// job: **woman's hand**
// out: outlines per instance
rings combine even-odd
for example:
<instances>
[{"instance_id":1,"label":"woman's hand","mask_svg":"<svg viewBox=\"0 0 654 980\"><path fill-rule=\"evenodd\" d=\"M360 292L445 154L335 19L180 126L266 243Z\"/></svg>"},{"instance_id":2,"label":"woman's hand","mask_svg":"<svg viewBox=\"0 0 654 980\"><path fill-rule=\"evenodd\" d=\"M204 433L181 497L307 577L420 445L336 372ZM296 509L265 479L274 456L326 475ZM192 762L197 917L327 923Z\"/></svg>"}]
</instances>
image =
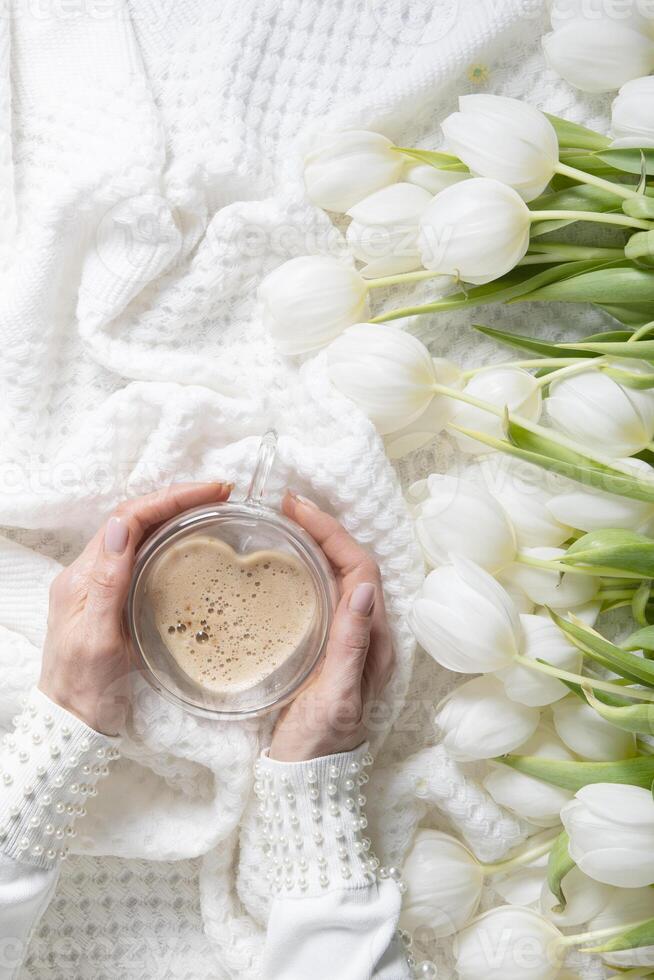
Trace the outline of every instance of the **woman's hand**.
<instances>
[{"instance_id":1,"label":"woman's hand","mask_svg":"<svg viewBox=\"0 0 654 980\"><path fill-rule=\"evenodd\" d=\"M190 508L228 499L231 485L217 484L180 484L152 494L123 503L91 540L81 555L57 576L51 585L48 623L39 688L52 700L81 719L92 728L108 735L118 733L124 721L127 707L127 681L130 665L129 643L124 629L123 612L130 585L136 551L142 540L162 523Z\"/></svg>"},{"instance_id":2,"label":"woman's hand","mask_svg":"<svg viewBox=\"0 0 654 980\"><path fill-rule=\"evenodd\" d=\"M333 567L338 580L341 596L330 634L325 658L318 673L309 685L281 714L274 731L269 757L281 761L300 761L351 750L367 738L366 715L381 694L393 671L394 655L384 604L378 566L334 518L321 511L312 502L289 493L283 503L284 512L304 528L322 548Z\"/></svg>"}]
</instances>

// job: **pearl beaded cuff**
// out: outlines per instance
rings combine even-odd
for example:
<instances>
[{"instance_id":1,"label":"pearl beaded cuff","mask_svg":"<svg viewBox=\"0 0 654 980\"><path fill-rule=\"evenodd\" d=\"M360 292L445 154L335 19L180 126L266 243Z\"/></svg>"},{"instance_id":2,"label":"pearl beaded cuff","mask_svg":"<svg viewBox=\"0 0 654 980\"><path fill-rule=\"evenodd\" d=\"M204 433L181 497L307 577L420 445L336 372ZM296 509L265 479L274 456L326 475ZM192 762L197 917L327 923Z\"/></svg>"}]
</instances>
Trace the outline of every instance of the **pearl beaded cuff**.
<instances>
[{"instance_id":1,"label":"pearl beaded cuff","mask_svg":"<svg viewBox=\"0 0 654 980\"><path fill-rule=\"evenodd\" d=\"M365 835L367 820L363 811L366 801L362 791L369 778L364 769L373 762L365 744L353 751L324 757L306 762L288 763L271 760L265 752L255 766L255 792L259 799L259 818L263 848L269 867L267 875L273 891L302 896L321 894L332 888L353 889L368 885L377 878L379 862L371 851L371 842Z\"/></svg>"},{"instance_id":2,"label":"pearl beaded cuff","mask_svg":"<svg viewBox=\"0 0 654 980\"><path fill-rule=\"evenodd\" d=\"M67 856L69 839L75 836L73 821L85 814L84 803L87 796L97 795L96 782L109 773L108 763L118 757L117 740L96 732L35 688L25 703L24 711L13 719L15 732L3 737L0 752L0 850L11 857L46 869Z\"/></svg>"}]
</instances>

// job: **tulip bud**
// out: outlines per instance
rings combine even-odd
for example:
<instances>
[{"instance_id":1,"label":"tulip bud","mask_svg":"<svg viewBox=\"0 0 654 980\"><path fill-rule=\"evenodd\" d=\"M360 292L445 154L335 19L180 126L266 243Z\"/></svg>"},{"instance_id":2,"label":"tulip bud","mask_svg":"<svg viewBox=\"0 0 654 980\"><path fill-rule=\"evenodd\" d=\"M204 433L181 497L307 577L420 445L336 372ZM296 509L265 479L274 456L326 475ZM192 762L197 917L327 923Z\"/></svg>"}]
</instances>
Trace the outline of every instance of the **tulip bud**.
<instances>
[{"instance_id":1,"label":"tulip bud","mask_svg":"<svg viewBox=\"0 0 654 980\"><path fill-rule=\"evenodd\" d=\"M360 323L347 329L329 348L327 354L329 375L334 386L358 405L383 435L399 430L421 416L434 397L433 388L439 381L434 363L427 349L416 337L395 327Z\"/></svg>"},{"instance_id":2,"label":"tulip bud","mask_svg":"<svg viewBox=\"0 0 654 980\"><path fill-rule=\"evenodd\" d=\"M453 837L435 830L422 829L417 831L412 847L403 864L403 878L408 888L403 901L400 924L402 928L412 932L427 926L432 936L440 938L452 935L468 922L475 913L479 904L484 878L483 872L478 862L466 847Z\"/></svg>"},{"instance_id":3,"label":"tulip bud","mask_svg":"<svg viewBox=\"0 0 654 980\"><path fill-rule=\"evenodd\" d=\"M520 368L506 367L497 367L481 371L473 376L463 390L467 394L501 408L505 407L513 414L529 421L539 421L542 407L541 391L536 378L528 372ZM480 432L498 438L503 438L503 422L501 418L483 409L458 401L453 411L452 422L458 426ZM479 441L453 430L452 435L460 449L464 452L472 454L488 454L488 446Z\"/></svg>"},{"instance_id":4,"label":"tulip bud","mask_svg":"<svg viewBox=\"0 0 654 980\"><path fill-rule=\"evenodd\" d=\"M590 450L614 457L630 456L646 448L654 433L654 392L649 389L639 389L625 386L591 365L587 370L552 382L546 405L549 422L557 429ZM627 362L615 360L614 363L633 373L651 374L651 366L643 361L631 360Z\"/></svg>"},{"instance_id":5,"label":"tulip bud","mask_svg":"<svg viewBox=\"0 0 654 980\"><path fill-rule=\"evenodd\" d=\"M450 421L455 402L451 399L437 397L432 399L426 408L415 420L385 436L384 441L386 452L390 459L398 459L415 451L435 439ZM434 371L439 383L452 388L460 387L460 370L454 363L441 358L433 358Z\"/></svg>"},{"instance_id":6,"label":"tulip bud","mask_svg":"<svg viewBox=\"0 0 654 980\"><path fill-rule=\"evenodd\" d=\"M649 74L654 68L654 42L644 34L623 23L608 18L595 21L578 17L541 39L546 61L553 70L572 85L585 92L594 93L610 92L618 89L629 80Z\"/></svg>"},{"instance_id":7,"label":"tulip bud","mask_svg":"<svg viewBox=\"0 0 654 980\"><path fill-rule=\"evenodd\" d=\"M537 826L547 827L558 825L561 808L572 799L572 794L568 791L518 771L500 763L493 763L491 772L483 780L484 786L496 802ZM571 761L573 757L553 733L543 725L534 735L517 750L518 755L532 756Z\"/></svg>"},{"instance_id":8,"label":"tulip bud","mask_svg":"<svg viewBox=\"0 0 654 980\"><path fill-rule=\"evenodd\" d=\"M406 166L402 176L403 180L423 188L433 196L450 186L470 178L470 174L466 172L441 170L428 164L411 163Z\"/></svg>"},{"instance_id":9,"label":"tulip bud","mask_svg":"<svg viewBox=\"0 0 654 980\"><path fill-rule=\"evenodd\" d=\"M497 181L484 178L474 178L453 185L438 193L422 214L418 239L423 265L427 268L469 283L482 284L498 278L513 269L527 252L530 236L530 213L522 198L511 188Z\"/></svg>"},{"instance_id":10,"label":"tulip bud","mask_svg":"<svg viewBox=\"0 0 654 980\"><path fill-rule=\"evenodd\" d=\"M542 660L557 668L574 673L580 673L582 656L579 650L571 644L564 634L549 618L528 614L520 614L520 620L523 636L521 654L535 663ZM561 681L538 670L516 663L502 669L496 674L504 686L507 695L511 700L534 707L544 706L560 700L566 696L568 690Z\"/></svg>"},{"instance_id":11,"label":"tulip bud","mask_svg":"<svg viewBox=\"0 0 654 980\"><path fill-rule=\"evenodd\" d=\"M559 161L559 148L557 135L551 123L540 110L519 100L490 94L476 94L459 97L459 112L451 114L441 125L451 150L477 175L494 179L510 186L526 201L531 201L543 192L552 178Z\"/></svg>"},{"instance_id":12,"label":"tulip bud","mask_svg":"<svg viewBox=\"0 0 654 980\"><path fill-rule=\"evenodd\" d=\"M305 159L304 176L307 195L314 204L326 210L344 213L372 193L395 182L399 177L406 160L400 152L394 149L392 142L379 133L355 130L328 134Z\"/></svg>"},{"instance_id":13,"label":"tulip bud","mask_svg":"<svg viewBox=\"0 0 654 980\"><path fill-rule=\"evenodd\" d=\"M514 585L519 586L535 604L547 606L567 612L577 606L586 604L592 600L598 591L600 583L598 578L590 575L567 572L561 573L557 570L535 567L525 564L517 563L503 570L503 574L510 577ZM523 557L546 561L557 560L566 554L565 549L543 547L525 549L521 553Z\"/></svg>"},{"instance_id":14,"label":"tulip bud","mask_svg":"<svg viewBox=\"0 0 654 980\"><path fill-rule=\"evenodd\" d=\"M429 192L411 183L396 183L375 192L362 200L347 212L352 219L346 235L348 244L355 257L366 265L362 272L368 279L404 273L421 268L421 261L418 246L418 222L421 215L433 198Z\"/></svg>"},{"instance_id":15,"label":"tulip bud","mask_svg":"<svg viewBox=\"0 0 654 980\"><path fill-rule=\"evenodd\" d=\"M602 909L587 919L589 930L596 931L612 929L617 930L626 924L654 918L654 890L649 886L639 888L627 888L609 889L609 896ZM654 947L648 946L602 954L603 960L613 966L625 969L641 966L654 966Z\"/></svg>"},{"instance_id":16,"label":"tulip bud","mask_svg":"<svg viewBox=\"0 0 654 980\"><path fill-rule=\"evenodd\" d=\"M569 488L549 500L546 506L550 513L558 520L580 530L587 531L616 528L633 529L646 525L654 516L654 504L594 489L570 482ZM646 461L632 458L626 458L615 461L620 468L645 480L652 478L652 468Z\"/></svg>"},{"instance_id":17,"label":"tulip bud","mask_svg":"<svg viewBox=\"0 0 654 980\"><path fill-rule=\"evenodd\" d=\"M572 695L559 702L552 709L554 726L560 738L575 754L591 761L616 761L636 756L636 744L634 735L611 724L603 718L587 703Z\"/></svg>"},{"instance_id":18,"label":"tulip bud","mask_svg":"<svg viewBox=\"0 0 654 980\"><path fill-rule=\"evenodd\" d=\"M409 625L419 643L438 663L453 671L463 673L485 673L496 670L511 663L521 644L521 629L518 615L509 597L499 584L485 571L469 561L454 557L452 565L440 567L428 575L409 615Z\"/></svg>"},{"instance_id":19,"label":"tulip bud","mask_svg":"<svg viewBox=\"0 0 654 980\"><path fill-rule=\"evenodd\" d=\"M595 880L622 888L638 888L654 883L654 801L649 790L633 785L609 783L597 783L584 786L561 811L561 819L570 838L569 851L571 857L583 872Z\"/></svg>"},{"instance_id":20,"label":"tulip bud","mask_svg":"<svg viewBox=\"0 0 654 980\"><path fill-rule=\"evenodd\" d=\"M533 910L510 905L493 909L475 920L459 934L455 942L456 969L459 980L548 980L557 980L565 954L561 934L555 926Z\"/></svg>"},{"instance_id":21,"label":"tulip bud","mask_svg":"<svg viewBox=\"0 0 654 980\"><path fill-rule=\"evenodd\" d=\"M360 275L352 268L329 256L301 256L285 262L266 277L259 287L259 294L264 306L264 320L279 350L286 355L301 354L324 346L340 334L344 328L358 321L367 311L367 287Z\"/></svg>"},{"instance_id":22,"label":"tulip bud","mask_svg":"<svg viewBox=\"0 0 654 980\"><path fill-rule=\"evenodd\" d=\"M518 704L508 699L501 684L492 676L485 675L470 680L454 690L442 703L435 717L435 722L441 733L443 745L454 760L462 762L493 758L511 751L524 742L536 731L540 718L540 713L537 709Z\"/></svg>"},{"instance_id":23,"label":"tulip bud","mask_svg":"<svg viewBox=\"0 0 654 980\"><path fill-rule=\"evenodd\" d=\"M408 498L414 505L415 530L427 561L431 566L446 564L454 554L466 558L489 571L495 571L513 560L516 552L515 534L505 511L491 494L469 482L450 476L433 474L426 479L419 481L410 488Z\"/></svg>"},{"instance_id":24,"label":"tulip bud","mask_svg":"<svg viewBox=\"0 0 654 980\"><path fill-rule=\"evenodd\" d=\"M511 458L499 453L493 453L472 459L464 474L482 483L496 498L510 516L519 547L558 546L570 537L573 529L565 522L561 523L548 507L555 487L565 482L555 475L530 464Z\"/></svg>"},{"instance_id":25,"label":"tulip bud","mask_svg":"<svg viewBox=\"0 0 654 980\"><path fill-rule=\"evenodd\" d=\"M622 86L612 106L612 119L611 128L614 138L612 146L626 148L632 147L641 148L654 147L654 76L648 76L643 78L633 79Z\"/></svg>"},{"instance_id":26,"label":"tulip bud","mask_svg":"<svg viewBox=\"0 0 654 980\"><path fill-rule=\"evenodd\" d=\"M559 899L553 895L549 889L547 881L543 883L540 899L540 909L542 914L560 928L580 926L602 912L612 895L612 889L608 886L595 881L582 873L577 867L573 867L564 877L562 887L566 902L565 909L556 912L559 906Z\"/></svg>"}]
</instances>

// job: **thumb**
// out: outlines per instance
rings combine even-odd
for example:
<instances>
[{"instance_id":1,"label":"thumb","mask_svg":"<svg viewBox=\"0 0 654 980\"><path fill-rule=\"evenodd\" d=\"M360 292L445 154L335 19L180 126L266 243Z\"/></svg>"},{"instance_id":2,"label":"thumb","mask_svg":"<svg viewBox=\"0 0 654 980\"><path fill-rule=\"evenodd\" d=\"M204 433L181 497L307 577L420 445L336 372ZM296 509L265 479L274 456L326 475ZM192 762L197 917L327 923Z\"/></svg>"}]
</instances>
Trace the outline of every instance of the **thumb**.
<instances>
[{"instance_id":1,"label":"thumb","mask_svg":"<svg viewBox=\"0 0 654 980\"><path fill-rule=\"evenodd\" d=\"M122 613L130 587L136 544L136 534L129 521L120 517L114 516L109 519L105 528L103 540L90 574L87 603L98 626L111 634L120 630Z\"/></svg>"},{"instance_id":2,"label":"thumb","mask_svg":"<svg viewBox=\"0 0 654 980\"><path fill-rule=\"evenodd\" d=\"M376 595L376 586L368 581L357 584L349 596L343 596L338 606L327 647L325 663L319 679L329 686L331 691L341 694L350 694L360 690L362 676L370 644L372 617Z\"/></svg>"}]
</instances>

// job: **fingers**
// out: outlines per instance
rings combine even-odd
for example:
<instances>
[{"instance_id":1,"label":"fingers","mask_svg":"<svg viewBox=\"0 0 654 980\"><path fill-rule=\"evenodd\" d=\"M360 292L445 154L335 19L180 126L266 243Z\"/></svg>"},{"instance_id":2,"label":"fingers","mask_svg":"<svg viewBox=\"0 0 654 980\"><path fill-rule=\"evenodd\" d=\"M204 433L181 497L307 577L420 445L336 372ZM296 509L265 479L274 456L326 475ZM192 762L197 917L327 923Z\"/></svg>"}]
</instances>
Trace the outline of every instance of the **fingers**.
<instances>
[{"instance_id":1,"label":"fingers","mask_svg":"<svg viewBox=\"0 0 654 980\"><path fill-rule=\"evenodd\" d=\"M136 549L149 530L193 507L228 499L231 488L230 484L178 484L146 496L122 503L94 539L95 557L90 566L87 596L87 607L98 630L120 631L122 611L129 591Z\"/></svg>"},{"instance_id":2,"label":"fingers","mask_svg":"<svg viewBox=\"0 0 654 980\"><path fill-rule=\"evenodd\" d=\"M351 575L354 571L362 572L363 576L357 580L367 579L377 586L381 585L376 564L368 554L342 526L334 517L322 511L312 502L288 492L283 500L283 511L309 533L319 545L337 572L344 577Z\"/></svg>"},{"instance_id":3,"label":"fingers","mask_svg":"<svg viewBox=\"0 0 654 980\"><path fill-rule=\"evenodd\" d=\"M320 677L320 684L328 690L331 697L336 698L353 699L360 698L361 680L370 646L374 607L377 594L377 586L371 582L361 582L356 585L351 593L343 596L337 608L327 647L325 662Z\"/></svg>"}]
</instances>

